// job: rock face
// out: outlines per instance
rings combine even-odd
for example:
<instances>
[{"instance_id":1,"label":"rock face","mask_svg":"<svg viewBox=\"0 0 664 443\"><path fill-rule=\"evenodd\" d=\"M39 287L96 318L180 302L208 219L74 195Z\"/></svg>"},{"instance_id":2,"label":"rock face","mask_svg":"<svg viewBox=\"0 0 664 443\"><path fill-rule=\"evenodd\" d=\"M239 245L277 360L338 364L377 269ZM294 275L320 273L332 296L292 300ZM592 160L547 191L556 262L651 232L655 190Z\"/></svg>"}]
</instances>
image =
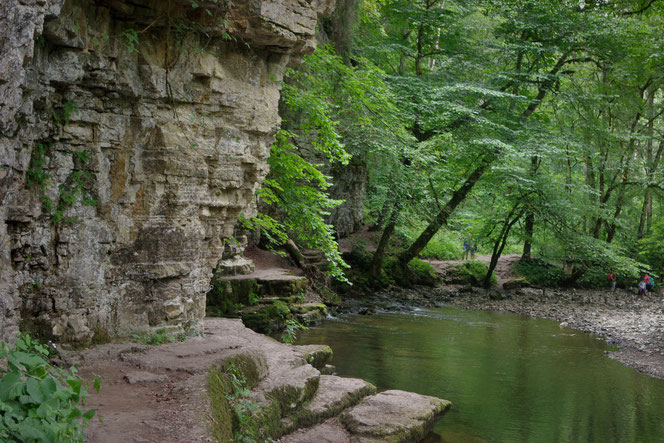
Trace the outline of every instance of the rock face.
<instances>
[{"instance_id":1,"label":"rock face","mask_svg":"<svg viewBox=\"0 0 664 443\"><path fill-rule=\"evenodd\" d=\"M252 217L255 203L254 193L267 171L266 160L280 121L277 112L281 79L286 66L314 48L314 30L318 16L331 11L334 0L244 0L195 4L187 0L4 0L0 5L0 217L0 339L13 340L21 320L25 328L61 340L87 342L150 328L197 329L205 313L205 298L212 272L222 258L239 213Z\"/></svg>"},{"instance_id":2,"label":"rock face","mask_svg":"<svg viewBox=\"0 0 664 443\"><path fill-rule=\"evenodd\" d=\"M347 237L361 229L364 222L364 197L366 191L368 176L368 171L366 161L361 155L353 157L348 165L342 168L332 168L331 174L333 175L333 185L330 189L330 197L344 200L343 204L331 210L328 222L334 226L340 238Z\"/></svg>"}]
</instances>

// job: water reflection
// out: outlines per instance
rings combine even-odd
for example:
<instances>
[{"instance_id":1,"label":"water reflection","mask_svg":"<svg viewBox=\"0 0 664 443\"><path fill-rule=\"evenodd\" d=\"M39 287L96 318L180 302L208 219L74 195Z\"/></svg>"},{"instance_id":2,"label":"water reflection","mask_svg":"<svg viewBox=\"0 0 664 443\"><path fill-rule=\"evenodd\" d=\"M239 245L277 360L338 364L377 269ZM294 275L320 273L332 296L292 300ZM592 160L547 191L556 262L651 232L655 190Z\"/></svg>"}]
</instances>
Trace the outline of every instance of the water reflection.
<instances>
[{"instance_id":1,"label":"water reflection","mask_svg":"<svg viewBox=\"0 0 664 443\"><path fill-rule=\"evenodd\" d=\"M590 335L560 328L556 322L508 314L466 311L450 308L416 311L410 315L383 314L367 317L357 316L341 318L301 333L298 344L325 343L332 347L335 354L334 361L339 375L358 377L371 381L380 389L402 389L452 400L454 408L435 427L427 442L550 442L556 441L643 442L664 441L664 421L658 419L664 409L664 382L643 375L607 358L604 352L612 348Z\"/></svg>"}]
</instances>

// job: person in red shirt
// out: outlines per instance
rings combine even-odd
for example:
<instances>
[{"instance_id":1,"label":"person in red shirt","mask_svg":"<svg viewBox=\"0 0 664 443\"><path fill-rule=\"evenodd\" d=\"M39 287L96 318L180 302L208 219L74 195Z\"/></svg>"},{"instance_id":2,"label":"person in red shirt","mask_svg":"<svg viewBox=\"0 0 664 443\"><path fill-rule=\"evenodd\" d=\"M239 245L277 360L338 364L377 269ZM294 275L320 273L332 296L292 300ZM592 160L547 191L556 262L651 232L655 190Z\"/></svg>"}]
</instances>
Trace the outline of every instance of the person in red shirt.
<instances>
[{"instance_id":1,"label":"person in red shirt","mask_svg":"<svg viewBox=\"0 0 664 443\"><path fill-rule=\"evenodd\" d=\"M607 277L610 284L610 292L613 294L615 292L616 284L616 276L614 272L612 270L608 275Z\"/></svg>"}]
</instances>

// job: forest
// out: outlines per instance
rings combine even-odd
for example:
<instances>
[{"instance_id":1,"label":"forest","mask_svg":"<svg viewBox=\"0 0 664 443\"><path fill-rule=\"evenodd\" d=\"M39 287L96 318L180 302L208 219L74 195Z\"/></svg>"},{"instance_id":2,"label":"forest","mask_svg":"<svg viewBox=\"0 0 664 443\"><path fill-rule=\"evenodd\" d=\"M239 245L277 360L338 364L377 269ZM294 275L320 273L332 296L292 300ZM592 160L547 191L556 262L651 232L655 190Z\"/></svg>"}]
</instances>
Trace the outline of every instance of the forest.
<instances>
[{"instance_id":1,"label":"forest","mask_svg":"<svg viewBox=\"0 0 664 443\"><path fill-rule=\"evenodd\" d=\"M337 250L336 228L328 215L348 197L332 198L330 189L345 170L365 171L366 181L360 196L363 222L381 235L376 251L365 266L374 279L380 279L385 263L404 268L417 257L445 259L461 258L464 239L476 244L480 253L491 255L491 272L502 254L520 253L523 272L539 284L604 286L608 271L616 272L619 285L634 286L644 271L659 276L664 272L663 152L664 148L664 4L654 0L342 0L333 16L319 25L319 49L285 77L280 108L283 123L269 160L271 171L259 193L262 203L257 218L242 221L248 226L261 227L264 237L277 246L292 237L299 246L321 249L331 264L329 274L344 281L347 264ZM483 283L490 285L490 272Z\"/></svg>"}]
</instances>

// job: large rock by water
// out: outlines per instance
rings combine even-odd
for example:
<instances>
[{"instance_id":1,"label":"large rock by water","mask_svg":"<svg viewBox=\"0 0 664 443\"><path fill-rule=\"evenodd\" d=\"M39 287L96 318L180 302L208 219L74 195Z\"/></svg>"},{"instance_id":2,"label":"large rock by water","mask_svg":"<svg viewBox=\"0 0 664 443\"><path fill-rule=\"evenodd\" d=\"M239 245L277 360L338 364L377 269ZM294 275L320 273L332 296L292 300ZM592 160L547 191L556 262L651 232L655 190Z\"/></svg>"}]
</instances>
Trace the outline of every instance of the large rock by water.
<instances>
[{"instance_id":1,"label":"large rock by water","mask_svg":"<svg viewBox=\"0 0 664 443\"><path fill-rule=\"evenodd\" d=\"M252 361L255 371L256 383L243 400L252 402L260 413L252 414L252 419L258 420L265 437L288 443L379 441L402 442L418 441L450 405L447 401L402 391L391 391L375 394L375 387L365 381L328 375L321 375L320 371L332 357L330 348L322 345L290 346L244 328L239 320L209 317L205 322L205 336L155 347L136 344L109 344L79 352L66 352L62 356L66 364L77 364L84 378L96 373L103 377L102 390L88 399L87 407L96 408L103 421L92 420L87 431L89 442L145 441L155 442L210 441L210 420L214 413L208 394L208 372L226 360L241 356Z\"/></svg>"},{"instance_id":2,"label":"large rock by water","mask_svg":"<svg viewBox=\"0 0 664 443\"><path fill-rule=\"evenodd\" d=\"M238 215L253 216L254 193L267 172L266 158L280 123L277 111L282 76L287 65L313 50L317 16L331 12L334 0L244 0L210 3L194 9L191 1L2 0L0 8L0 276L0 339L13 340L21 318L25 328L62 341L90 342L149 328L199 329L212 272L222 258L229 260L229 244Z\"/></svg>"}]
</instances>

